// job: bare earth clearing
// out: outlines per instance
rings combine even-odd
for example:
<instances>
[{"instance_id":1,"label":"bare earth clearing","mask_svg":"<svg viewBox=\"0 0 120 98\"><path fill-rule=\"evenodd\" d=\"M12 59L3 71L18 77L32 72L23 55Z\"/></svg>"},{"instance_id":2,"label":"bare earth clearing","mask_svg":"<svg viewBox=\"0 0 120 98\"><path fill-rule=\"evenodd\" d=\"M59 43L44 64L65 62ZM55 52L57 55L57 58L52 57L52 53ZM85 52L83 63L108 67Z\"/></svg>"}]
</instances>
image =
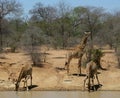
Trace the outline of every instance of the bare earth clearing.
<instances>
[{"instance_id":1,"label":"bare earth clearing","mask_svg":"<svg viewBox=\"0 0 120 98\"><path fill-rule=\"evenodd\" d=\"M66 58L66 52L67 54L68 50L48 50L47 53L46 63L42 65L44 66L42 67L33 67L33 88L30 90L83 90L83 85L85 77L85 70L86 69L82 68L82 72L83 76L77 76L76 73L78 72L77 67L78 60L77 59L73 59L70 65L70 73L74 75L68 76L66 70L63 70L64 65ZM103 86L98 90L120 90L120 69L117 68L117 63L118 65L117 59L113 50L104 50L105 54L101 61L103 67L109 69L106 71L102 70L98 70L100 74L98 74L100 82ZM1 54L0 62L14 63L13 64L11 67L10 65L5 63L3 68L3 65L0 65L0 90L14 90L14 84L8 81L8 74L6 69L7 69L11 72L15 72L19 73L22 63L28 62L31 63L28 55L24 53L3 53L5 54ZM21 81L21 86L19 87L22 87L23 83ZM96 80L95 83L97 83Z\"/></svg>"}]
</instances>

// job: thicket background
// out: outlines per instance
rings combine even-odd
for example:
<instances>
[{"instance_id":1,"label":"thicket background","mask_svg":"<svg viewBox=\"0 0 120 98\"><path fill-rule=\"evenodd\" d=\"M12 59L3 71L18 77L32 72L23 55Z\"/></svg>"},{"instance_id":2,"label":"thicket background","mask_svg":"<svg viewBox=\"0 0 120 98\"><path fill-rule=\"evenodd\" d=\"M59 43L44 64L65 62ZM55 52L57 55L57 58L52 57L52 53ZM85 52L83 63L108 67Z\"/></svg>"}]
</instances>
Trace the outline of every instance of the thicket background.
<instances>
[{"instance_id":1,"label":"thicket background","mask_svg":"<svg viewBox=\"0 0 120 98\"><path fill-rule=\"evenodd\" d=\"M108 12L103 8L87 6L80 6L73 8L69 5L69 6L65 3L64 2L60 2L57 4L53 6L46 6L39 2L34 5L32 9L29 10L29 15L24 17L23 13L24 9L23 9L22 5L14 0L0 0L0 51L1 51L6 47L11 47L12 51L15 53L16 49L25 47L31 51L35 50L34 47L42 45L48 45L57 49L58 48L62 48L64 49L69 47L74 46L79 43L83 34L83 32L88 31L92 33L90 40L92 40L93 44L96 45L100 46L109 45L112 50L113 47L116 51L117 55L120 55L120 11L118 10L112 13Z\"/></svg>"}]
</instances>

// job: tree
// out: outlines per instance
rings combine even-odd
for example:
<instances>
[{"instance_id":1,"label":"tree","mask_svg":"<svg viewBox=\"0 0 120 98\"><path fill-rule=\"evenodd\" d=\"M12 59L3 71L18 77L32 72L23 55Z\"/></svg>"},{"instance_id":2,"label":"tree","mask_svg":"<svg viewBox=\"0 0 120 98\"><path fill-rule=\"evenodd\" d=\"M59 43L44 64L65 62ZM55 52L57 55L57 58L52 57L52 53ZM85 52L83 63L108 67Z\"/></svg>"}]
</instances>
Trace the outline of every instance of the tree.
<instances>
[{"instance_id":1,"label":"tree","mask_svg":"<svg viewBox=\"0 0 120 98\"><path fill-rule=\"evenodd\" d=\"M25 47L25 49L29 54L33 63L34 66L35 64L35 66L39 64L40 64L41 59L40 58L41 56L39 48L40 49L39 47L44 43L45 37L45 36L41 30L40 28L39 30L39 28L32 25L29 26L29 27L25 32L22 37L21 42L24 47Z\"/></svg>"},{"instance_id":2,"label":"tree","mask_svg":"<svg viewBox=\"0 0 120 98\"><path fill-rule=\"evenodd\" d=\"M120 32L119 24L120 26L120 11L119 11L117 12L116 12L114 16L114 20L113 24L114 28L113 32L114 32L115 41L114 45L115 49L116 52L120 53L120 36L119 38L120 34L119 32Z\"/></svg>"},{"instance_id":3,"label":"tree","mask_svg":"<svg viewBox=\"0 0 120 98\"><path fill-rule=\"evenodd\" d=\"M111 49L114 48L115 48L116 52L117 50L117 46L118 48L120 41L120 37L119 39L120 33L119 34L120 30L120 27L119 29L120 21L119 20L120 18L118 14L118 12L114 14L108 13L106 13L103 18L102 24L102 28L99 32L98 36L102 38L98 40L101 40L99 42L103 44L103 43L109 45Z\"/></svg>"},{"instance_id":4,"label":"tree","mask_svg":"<svg viewBox=\"0 0 120 98\"><path fill-rule=\"evenodd\" d=\"M31 20L34 24L37 24L35 25L39 27L48 35L52 35L50 34L51 28L50 29L51 25L51 24L56 17L56 9L50 6L45 6L39 2L40 3L36 3L33 9L30 10L30 14L32 15Z\"/></svg>"},{"instance_id":5,"label":"tree","mask_svg":"<svg viewBox=\"0 0 120 98\"><path fill-rule=\"evenodd\" d=\"M16 16L14 17L10 19L9 18L9 22L10 26L9 24L10 31L9 38L9 42L8 46L11 48L12 52L15 52L18 47L20 46L20 42L21 38L28 26L27 25L26 21L20 16ZM7 37L7 34L6 35Z\"/></svg>"},{"instance_id":6,"label":"tree","mask_svg":"<svg viewBox=\"0 0 120 98\"><path fill-rule=\"evenodd\" d=\"M90 45L89 49L90 47L89 52L89 59L91 59L93 46L93 36L97 34L97 33L101 28L102 17L104 14L104 10L102 8L92 7L76 7L74 10L74 14L76 22L75 25L77 28L78 26L81 31L90 31L91 33L91 38L90 43L89 47Z\"/></svg>"},{"instance_id":7,"label":"tree","mask_svg":"<svg viewBox=\"0 0 120 98\"><path fill-rule=\"evenodd\" d=\"M3 26L2 28L3 20L6 16L7 16L11 14L16 14L20 12L21 10L21 4L17 2L14 0L0 0L0 50L2 50L3 43L2 39L3 41L3 31L2 30Z\"/></svg>"},{"instance_id":8,"label":"tree","mask_svg":"<svg viewBox=\"0 0 120 98\"><path fill-rule=\"evenodd\" d=\"M57 32L59 33L61 40L60 38L61 42L60 41L62 48L63 48L67 47L68 41L68 40L70 37L71 33L73 33L72 30L73 32L72 28L73 29L72 25L71 12L72 11L69 6L65 3L63 2L59 2L57 9L57 18L56 23L58 31Z\"/></svg>"},{"instance_id":9,"label":"tree","mask_svg":"<svg viewBox=\"0 0 120 98\"><path fill-rule=\"evenodd\" d=\"M93 40L93 36L95 32L96 33L98 31L99 31L102 18L102 17L104 14L104 10L102 8L92 7L76 7L74 10L75 14L77 14L76 16L78 23L77 21L76 25L80 25L79 24L85 27L83 29L87 30L85 31L90 31L91 33L91 40Z\"/></svg>"},{"instance_id":10,"label":"tree","mask_svg":"<svg viewBox=\"0 0 120 98\"><path fill-rule=\"evenodd\" d=\"M47 6L42 5L41 3L37 3L33 9L31 10L30 11L30 12L32 15L31 19L34 20L36 26L38 26L46 35L52 39L52 43L55 47L59 46L65 48L67 45L67 41L69 37L70 33L72 30L71 24L70 13L71 10L70 9L68 6L66 6L64 2L60 2L57 7Z\"/></svg>"}]
</instances>

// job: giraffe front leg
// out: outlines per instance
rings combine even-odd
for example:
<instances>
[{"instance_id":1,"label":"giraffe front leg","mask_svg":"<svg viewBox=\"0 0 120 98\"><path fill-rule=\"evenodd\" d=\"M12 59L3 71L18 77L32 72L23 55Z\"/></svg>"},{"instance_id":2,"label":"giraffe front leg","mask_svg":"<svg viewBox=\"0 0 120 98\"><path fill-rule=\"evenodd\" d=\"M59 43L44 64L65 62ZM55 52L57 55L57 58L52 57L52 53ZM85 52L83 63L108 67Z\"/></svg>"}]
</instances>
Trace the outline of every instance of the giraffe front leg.
<instances>
[{"instance_id":1,"label":"giraffe front leg","mask_svg":"<svg viewBox=\"0 0 120 98\"><path fill-rule=\"evenodd\" d=\"M67 71L67 75L69 75L69 66L72 59L72 57L71 55L68 59L68 62L66 63Z\"/></svg>"},{"instance_id":2,"label":"giraffe front leg","mask_svg":"<svg viewBox=\"0 0 120 98\"><path fill-rule=\"evenodd\" d=\"M29 89L28 88L27 79L26 81L26 89L28 92Z\"/></svg>"},{"instance_id":3,"label":"giraffe front leg","mask_svg":"<svg viewBox=\"0 0 120 98\"><path fill-rule=\"evenodd\" d=\"M78 62L78 65L79 73L81 76L81 57Z\"/></svg>"},{"instance_id":4,"label":"giraffe front leg","mask_svg":"<svg viewBox=\"0 0 120 98\"><path fill-rule=\"evenodd\" d=\"M31 76L31 88L32 86L32 74Z\"/></svg>"},{"instance_id":5,"label":"giraffe front leg","mask_svg":"<svg viewBox=\"0 0 120 98\"><path fill-rule=\"evenodd\" d=\"M29 90L28 85L27 83L29 82L27 82L29 78L29 76L27 76L26 81L26 90L28 91Z\"/></svg>"},{"instance_id":6,"label":"giraffe front leg","mask_svg":"<svg viewBox=\"0 0 120 98\"><path fill-rule=\"evenodd\" d=\"M69 75L69 65L67 65L67 75Z\"/></svg>"},{"instance_id":7,"label":"giraffe front leg","mask_svg":"<svg viewBox=\"0 0 120 98\"><path fill-rule=\"evenodd\" d=\"M23 84L23 88L25 88L26 84L26 78L22 80Z\"/></svg>"}]
</instances>

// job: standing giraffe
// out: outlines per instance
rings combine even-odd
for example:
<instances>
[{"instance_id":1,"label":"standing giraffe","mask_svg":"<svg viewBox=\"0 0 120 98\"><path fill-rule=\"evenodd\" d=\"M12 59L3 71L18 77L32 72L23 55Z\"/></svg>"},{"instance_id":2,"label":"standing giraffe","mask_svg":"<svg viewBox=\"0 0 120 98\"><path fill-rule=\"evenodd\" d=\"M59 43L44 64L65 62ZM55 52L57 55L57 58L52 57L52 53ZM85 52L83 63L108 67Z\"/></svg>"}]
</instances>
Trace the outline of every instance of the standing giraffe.
<instances>
[{"instance_id":1,"label":"standing giraffe","mask_svg":"<svg viewBox=\"0 0 120 98\"><path fill-rule=\"evenodd\" d=\"M81 75L81 63L82 57L84 53L85 45L86 47L88 37L90 36L91 32L84 32L84 34L85 34L80 43L75 49L74 52L69 53L68 56L67 62L65 62L65 68L67 68L67 74L69 74L69 67L70 63L73 58L78 58L79 59L78 62L78 67Z\"/></svg>"}]
</instances>

